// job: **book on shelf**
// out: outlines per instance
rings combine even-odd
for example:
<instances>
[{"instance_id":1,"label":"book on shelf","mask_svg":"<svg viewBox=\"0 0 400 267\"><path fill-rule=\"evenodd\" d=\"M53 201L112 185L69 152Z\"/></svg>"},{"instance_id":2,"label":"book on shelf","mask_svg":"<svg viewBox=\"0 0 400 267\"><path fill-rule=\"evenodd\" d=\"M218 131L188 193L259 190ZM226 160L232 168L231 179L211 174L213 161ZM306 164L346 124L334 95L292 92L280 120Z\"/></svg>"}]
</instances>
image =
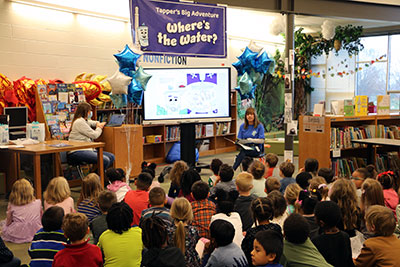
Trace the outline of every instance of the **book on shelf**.
<instances>
[{"instance_id":1,"label":"book on shelf","mask_svg":"<svg viewBox=\"0 0 400 267\"><path fill-rule=\"evenodd\" d=\"M366 139L375 137L375 125L366 125L357 127L349 126L336 128L334 127L331 128L331 142L330 149L336 149L338 148L343 149L352 148L363 147L367 146L350 142L354 140Z\"/></svg>"},{"instance_id":2,"label":"book on shelf","mask_svg":"<svg viewBox=\"0 0 400 267\"><path fill-rule=\"evenodd\" d=\"M354 97L354 115L357 116L364 116L368 115L368 96L364 96L360 95Z\"/></svg>"},{"instance_id":3,"label":"book on shelf","mask_svg":"<svg viewBox=\"0 0 400 267\"><path fill-rule=\"evenodd\" d=\"M377 154L376 157L376 169L378 173L384 172L388 170L399 170L400 168L400 160L399 155L397 151L391 151L393 152L389 152L382 154Z\"/></svg>"},{"instance_id":4,"label":"book on shelf","mask_svg":"<svg viewBox=\"0 0 400 267\"><path fill-rule=\"evenodd\" d=\"M377 98L377 114L380 115L390 115L390 95L378 95Z\"/></svg>"},{"instance_id":5,"label":"book on shelf","mask_svg":"<svg viewBox=\"0 0 400 267\"><path fill-rule=\"evenodd\" d=\"M344 102L344 106L343 108L345 117L346 116L354 116L354 104L352 99L345 99Z\"/></svg>"},{"instance_id":6,"label":"book on shelf","mask_svg":"<svg viewBox=\"0 0 400 267\"><path fill-rule=\"evenodd\" d=\"M366 159L364 158L348 157L350 158L344 158L332 159L332 168L335 174L335 176L340 177L345 177L349 178L352 174L357 168L366 167L367 163Z\"/></svg>"},{"instance_id":7,"label":"book on shelf","mask_svg":"<svg viewBox=\"0 0 400 267\"><path fill-rule=\"evenodd\" d=\"M68 92L67 84L57 84L58 101L61 102L65 103L69 103L69 99Z\"/></svg>"},{"instance_id":8,"label":"book on shelf","mask_svg":"<svg viewBox=\"0 0 400 267\"><path fill-rule=\"evenodd\" d=\"M214 125L212 124L206 124L205 127L205 136L208 137L212 137L214 134Z\"/></svg>"},{"instance_id":9,"label":"book on shelf","mask_svg":"<svg viewBox=\"0 0 400 267\"><path fill-rule=\"evenodd\" d=\"M221 135L230 133L231 123L232 122L225 122L221 123L217 123L216 133L217 135Z\"/></svg>"},{"instance_id":10,"label":"book on shelf","mask_svg":"<svg viewBox=\"0 0 400 267\"><path fill-rule=\"evenodd\" d=\"M166 141L176 141L180 140L180 127L178 126L167 126L165 129L166 132L165 133Z\"/></svg>"},{"instance_id":11,"label":"book on shelf","mask_svg":"<svg viewBox=\"0 0 400 267\"><path fill-rule=\"evenodd\" d=\"M398 139L400 139L400 127L395 125L386 126L381 124L378 124L377 127L377 132L378 130L377 137L379 138Z\"/></svg>"},{"instance_id":12,"label":"book on shelf","mask_svg":"<svg viewBox=\"0 0 400 267\"><path fill-rule=\"evenodd\" d=\"M59 100L57 98L57 85L55 84L47 84L47 90L48 100L51 101L55 101Z\"/></svg>"}]
</instances>

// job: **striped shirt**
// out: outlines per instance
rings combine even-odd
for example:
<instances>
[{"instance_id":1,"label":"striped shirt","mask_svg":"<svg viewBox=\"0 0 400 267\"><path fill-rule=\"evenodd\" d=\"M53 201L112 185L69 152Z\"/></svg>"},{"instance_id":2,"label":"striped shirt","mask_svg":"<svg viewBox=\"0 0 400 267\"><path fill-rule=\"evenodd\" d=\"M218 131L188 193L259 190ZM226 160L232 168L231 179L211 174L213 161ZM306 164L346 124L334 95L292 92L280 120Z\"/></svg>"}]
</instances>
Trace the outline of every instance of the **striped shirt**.
<instances>
[{"instance_id":1,"label":"striped shirt","mask_svg":"<svg viewBox=\"0 0 400 267\"><path fill-rule=\"evenodd\" d=\"M49 232L44 231L42 227L35 235L33 239L30 247L28 251L31 258L30 267L51 267L55 254L60 250L65 248L64 244L68 242L64 235L62 230L58 230Z\"/></svg>"},{"instance_id":2,"label":"striped shirt","mask_svg":"<svg viewBox=\"0 0 400 267\"><path fill-rule=\"evenodd\" d=\"M96 216L103 214L102 213L100 209L97 204L95 204L92 200L88 199L84 199L79 203L77 207L77 211L84 214L88 217L90 223Z\"/></svg>"}]
</instances>

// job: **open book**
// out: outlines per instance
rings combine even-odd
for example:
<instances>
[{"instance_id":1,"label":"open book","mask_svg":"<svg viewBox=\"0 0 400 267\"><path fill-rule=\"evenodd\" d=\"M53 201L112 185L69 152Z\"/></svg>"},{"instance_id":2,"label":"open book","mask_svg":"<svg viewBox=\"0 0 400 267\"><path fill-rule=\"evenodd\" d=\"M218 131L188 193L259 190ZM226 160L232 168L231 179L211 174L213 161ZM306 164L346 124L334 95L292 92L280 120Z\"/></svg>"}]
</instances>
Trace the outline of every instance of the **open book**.
<instances>
[{"instance_id":1,"label":"open book","mask_svg":"<svg viewBox=\"0 0 400 267\"><path fill-rule=\"evenodd\" d=\"M233 143L236 145L237 145L246 150L257 150L259 152L258 150L260 149L256 146L254 146L254 147L239 143L240 142L236 142L230 139L224 137L224 139Z\"/></svg>"}]
</instances>

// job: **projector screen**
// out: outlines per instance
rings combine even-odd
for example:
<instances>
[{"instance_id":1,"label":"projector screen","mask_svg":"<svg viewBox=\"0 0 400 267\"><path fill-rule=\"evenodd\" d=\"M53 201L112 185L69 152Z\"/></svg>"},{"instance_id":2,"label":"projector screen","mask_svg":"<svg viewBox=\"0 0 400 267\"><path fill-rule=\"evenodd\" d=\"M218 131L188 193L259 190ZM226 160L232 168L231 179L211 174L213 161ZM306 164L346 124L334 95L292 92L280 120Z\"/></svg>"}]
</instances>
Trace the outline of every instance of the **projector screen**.
<instances>
[{"instance_id":1,"label":"projector screen","mask_svg":"<svg viewBox=\"0 0 400 267\"><path fill-rule=\"evenodd\" d=\"M230 68L160 68L156 69L146 68L145 72L152 75L147 85L144 95L144 122L149 121L169 120L178 122L205 119L225 119L226 120L230 118Z\"/></svg>"}]
</instances>

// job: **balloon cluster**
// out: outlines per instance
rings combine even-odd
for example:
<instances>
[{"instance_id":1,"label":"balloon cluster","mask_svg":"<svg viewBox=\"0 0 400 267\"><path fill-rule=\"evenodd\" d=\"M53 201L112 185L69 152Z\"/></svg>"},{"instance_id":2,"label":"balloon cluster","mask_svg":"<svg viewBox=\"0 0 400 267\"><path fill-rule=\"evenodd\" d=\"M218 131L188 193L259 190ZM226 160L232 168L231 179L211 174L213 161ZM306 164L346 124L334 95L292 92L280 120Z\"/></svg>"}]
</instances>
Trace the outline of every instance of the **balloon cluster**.
<instances>
[{"instance_id":1,"label":"balloon cluster","mask_svg":"<svg viewBox=\"0 0 400 267\"><path fill-rule=\"evenodd\" d=\"M274 62L273 59L270 59L265 51L260 54L258 52L254 52L248 47L246 47L243 53L238 57L239 61L235 62L232 64L236 69L238 73L238 87L234 88L238 91L241 100L254 99L257 86L261 86L264 74L268 72L272 63Z\"/></svg>"},{"instance_id":2,"label":"balloon cluster","mask_svg":"<svg viewBox=\"0 0 400 267\"><path fill-rule=\"evenodd\" d=\"M105 94L111 91L111 87L109 82L106 79L107 76L103 75L97 75L93 73L86 74L86 71L76 76L73 83L82 88L84 92L86 101L94 106L98 106L104 103L102 102L107 102L111 101L110 95Z\"/></svg>"},{"instance_id":3,"label":"balloon cluster","mask_svg":"<svg viewBox=\"0 0 400 267\"><path fill-rule=\"evenodd\" d=\"M114 104L117 108L125 106L127 101L138 105L142 105L143 96L143 92L146 88L147 82L152 76L144 72L141 66L136 70L136 65L137 61L141 55L134 52L126 45L123 51L117 54L114 54L114 56L117 60L119 65L119 69L109 80L112 90L111 98Z\"/></svg>"}]
</instances>

